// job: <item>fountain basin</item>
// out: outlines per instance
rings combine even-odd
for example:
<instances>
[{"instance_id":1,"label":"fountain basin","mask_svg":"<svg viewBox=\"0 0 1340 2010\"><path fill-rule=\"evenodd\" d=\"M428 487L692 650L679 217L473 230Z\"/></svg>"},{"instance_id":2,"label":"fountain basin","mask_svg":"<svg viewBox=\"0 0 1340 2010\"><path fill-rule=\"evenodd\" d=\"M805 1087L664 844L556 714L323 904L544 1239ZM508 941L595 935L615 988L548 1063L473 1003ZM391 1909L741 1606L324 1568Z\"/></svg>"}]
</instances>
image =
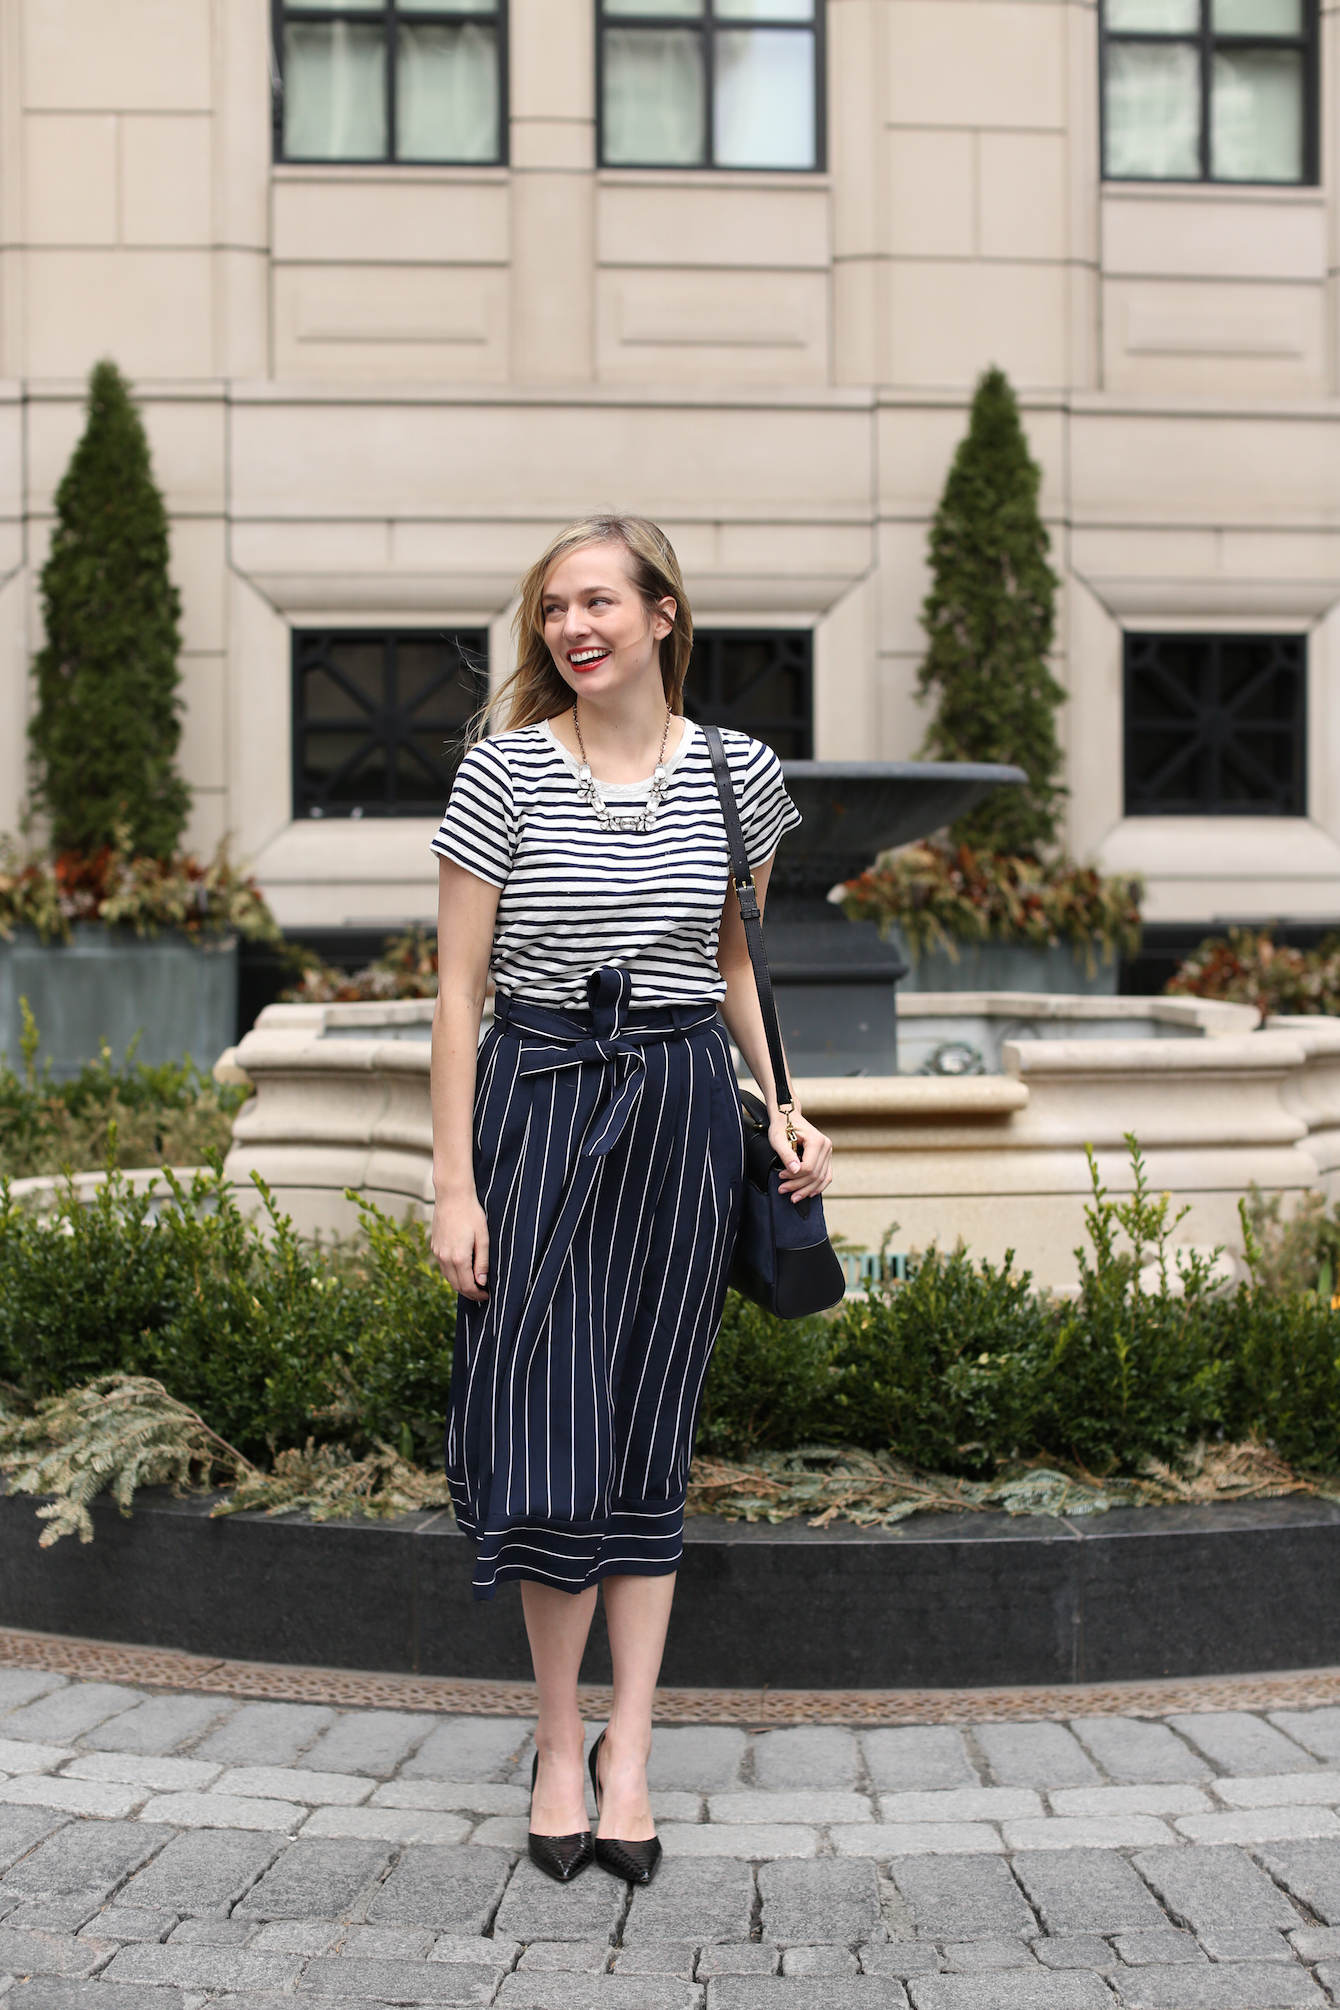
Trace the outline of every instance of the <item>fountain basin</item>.
<instances>
[{"instance_id":1,"label":"fountain basin","mask_svg":"<svg viewBox=\"0 0 1340 2010\"><path fill-rule=\"evenodd\" d=\"M797 1077L801 1106L835 1139L835 1180L825 1203L832 1228L860 1248L878 1249L893 1223L895 1251L966 1242L975 1255L1001 1261L1008 1250L1048 1288L1073 1286L1090 1185L1084 1147L1093 1146L1103 1179L1115 1194L1130 1191L1127 1132L1142 1144L1151 1186L1192 1210L1175 1234L1180 1243L1240 1247L1237 1201L1250 1184L1295 1198L1308 1189L1340 1187L1340 1023L1321 1020L1257 1031L1254 1009L1195 1000L996 997L957 993L907 1002L933 1006L943 1024L962 1028L972 1010L999 1047L1000 1072L961 1076ZM304 1232L349 1232L358 1222L350 1188L395 1214L428 1218L432 1204L428 1041L431 1001L391 1005L269 1006L236 1054L258 1092L238 1116L226 1171L245 1202L258 1171Z\"/></svg>"},{"instance_id":2,"label":"fountain basin","mask_svg":"<svg viewBox=\"0 0 1340 2010\"><path fill-rule=\"evenodd\" d=\"M966 815L999 787L1021 785L1028 779L1022 768L996 763L874 762L866 763L791 761L782 764L787 789L804 821L783 839L773 871L772 888L784 898L825 900L831 886L864 870L878 853L923 838Z\"/></svg>"},{"instance_id":3,"label":"fountain basin","mask_svg":"<svg viewBox=\"0 0 1340 2010\"><path fill-rule=\"evenodd\" d=\"M1005 1043L1023 1040L1186 1040L1255 1031L1258 1016L1252 1008L1188 998L1150 998L1081 994L1059 995L1023 990L958 990L905 992L898 999L900 1073L1003 1073Z\"/></svg>"}]
</instances>

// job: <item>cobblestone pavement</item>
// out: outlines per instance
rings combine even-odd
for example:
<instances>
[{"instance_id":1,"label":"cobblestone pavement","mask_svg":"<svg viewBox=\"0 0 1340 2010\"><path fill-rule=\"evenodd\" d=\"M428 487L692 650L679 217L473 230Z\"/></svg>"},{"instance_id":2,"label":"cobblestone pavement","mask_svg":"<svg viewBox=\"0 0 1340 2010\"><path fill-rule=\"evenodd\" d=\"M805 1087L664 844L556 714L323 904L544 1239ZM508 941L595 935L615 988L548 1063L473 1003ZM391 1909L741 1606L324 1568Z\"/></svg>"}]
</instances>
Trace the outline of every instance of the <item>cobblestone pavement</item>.
<instances>
[{"instance_id":1,"label":"cobblestone pavement","mask_svg":"<svg viewBox=\"0 0 1340 2010\"><path fill-rule=\"evenodd\" d=\"M0 1671L0 1983L8 2010L192 2010L210 2000L241 2010L356 2010L373 2004L537 2010L1189 2010L1272 2010L1340 2002L1340 1707L895 1727L678 1725L656 1730L652 1796L667 1856L653 1887L633 1894L595 1868L567 1889L545 1880L525 1859L528 1721L170 1693L11 1667Z\"/></svg>"}]
</instances>

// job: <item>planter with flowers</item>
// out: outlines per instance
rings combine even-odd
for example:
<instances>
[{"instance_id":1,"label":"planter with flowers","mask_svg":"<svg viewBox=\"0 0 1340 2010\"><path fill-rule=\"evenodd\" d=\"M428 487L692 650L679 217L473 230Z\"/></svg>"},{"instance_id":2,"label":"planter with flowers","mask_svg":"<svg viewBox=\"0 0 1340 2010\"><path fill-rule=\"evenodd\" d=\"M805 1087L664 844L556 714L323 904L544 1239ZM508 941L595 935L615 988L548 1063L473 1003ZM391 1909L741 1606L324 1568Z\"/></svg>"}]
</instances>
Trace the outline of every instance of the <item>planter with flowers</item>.
<instances>
[{"instance_id":1,"label":"planter with flowers","mask_svg":"<svg viewBox=\"0 0 1340 2010\"><path fill-rule=\"evenodd\" d=\"M258 888L219 853L205 865L179 848L191 795L175 764L180 732L178 595L168 576L168 517L153 478L141 418L115 365L103 361L90 377L86 427L56 494L57 521L41 583L46 640L36 662L36 703L30 727L34 806L49 842L43 847L0 839L0 1051L18 1057L26 998L56 1078L71 1076L106 1043L119 1061L134 1041L143 1061L191 1057L208 1067L235 1036L237 938L282 939Z\"/></svg>"},{"instance_id":2,"label":"planter with flowers","mask_svg":"<svg viewBox=\"0 0 1340 2010\"><path fill-rule=\"evenodd\" d=\"M851 919L875 921L902 950L910 969L900 988L913 991L1002 991L1114 995L1121 954L1134 954L1140 943L1139 883L1124 878L1104 878L1095 869L1065 860L1043 862L1024 856L974 851L966 844L926 842L883 854L868 871L832 891Z\"/></svg>"},{"instance_id":3,"label":"planter with flowers","mask_svg":"<svg viewBox=\"0 0 1340 2010\"><path fill-rule=\"evenodd\" d=\"M1257 1007L1263 1017L1340 1015L1340 935L1329 933L1313 948L1303 949L1274 942L1273 930L1230 927L1225 936L1207 938L1179 966L1165 988L1167 993L1249 1004Z\"/></svg>"},{"instance_id":4,"label":"planter with flowers","mask_svg":"<svg viewBox=\"0 0 1340 2010\"><path fill-rule=\"evenodd\" d=\"M298 973L295 982L280 994L281 1002L311 1004L420 1000L436 998L438 990L437 942L434 931L416 923L398 937L387 942L381 956L353 971L326 964L314 951L296 947L290 952Z\"/></svg>"}]
</instances>

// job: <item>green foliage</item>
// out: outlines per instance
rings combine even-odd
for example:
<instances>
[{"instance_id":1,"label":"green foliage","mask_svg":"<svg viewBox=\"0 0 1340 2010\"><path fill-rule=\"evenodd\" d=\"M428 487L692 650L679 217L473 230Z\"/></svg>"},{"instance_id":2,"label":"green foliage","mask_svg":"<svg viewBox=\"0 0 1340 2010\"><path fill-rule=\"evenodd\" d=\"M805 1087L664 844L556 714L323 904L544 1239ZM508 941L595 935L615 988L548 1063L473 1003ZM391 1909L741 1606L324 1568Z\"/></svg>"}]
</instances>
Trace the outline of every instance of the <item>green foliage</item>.
<instances>
[{"instance_id":1,"label":"green foliage","mask_svg":"<svg viewBox=\"0 0 1340 2010\"><path fill-rule=\"evenodd\" d=\"M937 708L922 751L940 760L1007 762L1025 768L1028 786L1000 790L954 827L954 838L978 850L1033 858L1057 842L1061 755L1054 716L1065 694L1048 667L1057 580L1048 562L1049 539L1038 510L1040 470L1030 456L1013 391L1001 370L990 369L977 384L968 430L955 455L929 536L933 584L922 608L929 648L919 673L919 691L937 694Z\"/></svg>"},{"instance_id":2,"label":"green foliage","mask_svg":"<svg viewBox=\"0 0 1340 2010\"><path fill-rule=\"evenodd\" d=\"M1267 1199L1253 1182L1244 1203L1244 1234L1251 1252L1254 1274L1266 1291L1274 1295L1314 1294L1333 1309L1340 1310L1340 1202L1330 1209L1321 1193L1303 1194L1287 1217L1283 1213L1284 1199L1279 1193Z\"/></svg>"},{"instance_id":3,"label":"green foliage","mask_svg":"<svg viewBox=\"0 0 1340 2010\"><path fill-rule=\"evenodd\" d=\"M1260 1418L1259 1431L1290 1461L1300 1466L1332 1470L1340 1465L1340 1316L1327 1299L1310 1290L1278 1292L1270 1289L1270 1257L1255 1235L1249 1203L1238 1202L1252 1283L1241 1288L1231 1303L1210 1308L1228 1373L1227 1415Z\"/></svg>"},{"instance_id":4,"label":"green foliage","mask_svg":"<svg viewBox=\"0 0 1340 2010\"><path fill-rule=\"evenodd\" d=\"M47 642L36 660L37 705L30 730L39 802L49 815L54 850L90 855L111 846L165 861L175 851L190 806L190 792L174 765L181 730L178 668L180 602L169 578L168 516L153 480L144 428L125 381L111 361L102 361L90 375L86 427L56 494L57 521L41 582Z\"/></svg>"},{"instance_id":5,"label":"green foliage","mask_svg":"<svg viewBox=\"0 0 1340 2010\"><path fill-rule=\"evenodd\" d=\"M1176 971L1165 988L1169 994L1197 996L1254 1005L1262 1015L1340 1015L1340 935L1327 935L1314 950L1301 950L1274 943L1271 929L1230 928L1226 937L1207 937Z\"/></svg>"},{"instance_id":6,"label":"green foliage","mask_svg":"<svg viewBox=\"0 0 1340 2010\"><path fill-rule=\"evenodd\" d=\"M24 1023L22 1075L0 1053L0 1176L14 1179L115 1167L140 1168L161 1164L202 1165L229 1148L233 1118L250 1091L218 1084L189 1060L150 1065L136 1062L133 1051L117 1066L105 1044L98 1060L86 1063L77 1076L58 1084L38 1066L39 1034L25 997L20 1000Z\"/></svg>"},{"instance_id":7,"label":"green foliage","mask_svg":"<svg viewBox=\"0 0 1340 2010\"><path fill-rule=\"evenodd\" d=\"M834 1511L888 1521L919 1506L1079 1512L1127 1501L1255 1497L1296 1487L1294 1469L1340 1471L1340 1316L1324 1291L1296 1287L1296 1252L1284 1262L1288 1224L1259 1195L1241 1208L1250 1277L1231 1292L1216 1287L1212 1262L1171 1240L1182 1217L1151 1188L1134 1138L1132 1192L1114 1199L1093 1163L1077 1295L1059 1300L1034 1291L1027 1272L932 1249L912 1265L906 1283L871 1288L829 1317L782 1323L731 1293L703 1401L695 1504L751 1513ZM365 1202L357 1242L322 1246L301 1241L259 1181L260 1221L245 1217L217 1171L136 1198L114 1173L85 1207L68 1188L40 1218L0 1185L0 1375L12 1413L0 1421L0 1466L65 1489L75 1520L96 1475L159 1473L162 1459L161 1475L186 1481L228 1454L249 1465L231 1504L331 1515L438 1503L441 1434L450 1379L455 1303L418 1224L397 1224ZM1308 1209L1314 1254L1340 1227L1319 1209ZM95 1384L117 1399L105 1421L79 1392ZM17 1424L35 1403L70 1400ZM721 1461L758 1459L744 1478Z\"/></svg>"},{"instance_id":8,"label":"green foliage","mask_svg":"<svg viewBox=\"0 0 1340 2010\"><path fill-rule=\"evenodd\" d=\"M361 1213L359 1246L342 1257L343 1276L358 1317L355 1339L334 1364L332 1401L317 1413L325 1436L337 1435L360 1444L391 1439L404 1459L426 1456L435 1465L441 1462L455 1323L455 1295L431 1254L426 1224L396 1223L373 1204L353 1194Z\"/></svg>"},{"instance_id":9,"label":"green foliage","mask_svg":"<svg viewBox=\"0 0 1340 2010\"><path fill-rule=\"evenodd\" d=\"M1120 954L1134 954L1139 947L1141 882L1124 876L1104 878L1093 869L1062 860L1043 862L1027 858L975 853L963 844L956 849L929 841L882 854L870 869L830 893L852 920L874 920L886 934L896 926L914 957L941 947L956 955L958 943L998 941L1047 947L1064 941L1086 952L1092 968L1099 953L1107 963Z\"/></svg>"},{"instance_id":10,"label":"green foliage","mask_svg":"<svg viewBox=\"0 0 1340 2010\"><path fill-rule=\"evenodd\" d=\"M1211 1263L1194 1251L1169 1252L1170 1235L1189 1209L1172 1216L1169 1196L1151 1197L1144 1163L1135 1139L1128 1137L1135 1188L1128 1200L1114 1201L1101 1183L1093 1153L1088 1154L1093 1197L1084 1214L1093 1254L1077 1249L1081 1287L1079 1301L1055 1319L1048 1346L1032 1357L1030 1436L1039 1448L1046 1443L1100 1473L1133 1465L1150 1457L1168 1458L1223 1424L1225 1370L1206 1311L1213 1279ZM1141 1273L1151 1260L1161 1283L1156 1293L1142 1288Z\"/></svg>"},{"instance_id":11,"label":"green foliage","mask_svg":"<svg viewBox=\"0 0 1340 2010\"><path fill-rule=\"evenodd\" d=\"M905 1285L887 1292L869 1291L864 1301L845 1306L834 1324L834 1364L840 1375L811 1436L839 1436L871 1448L892 1447L901 1458L922 1469L967 1472L989 1470L994 1457L1028 1437L1030 1381L1026 1364L1044 1341L1048 1328L1047 1304L1031 1291L1029 1274L1015 1271L1010 1258L999 1268L985 1262L974 1265L962 1248L948 1254L933 1248L919 1261Z\"/></svg>"},{"instance_id":12,"label":"green foliage","mask_svg":"<svg viewBox=\"0 0 1340 2010\"><path fill-rule=\"evenodd\" d=\"M815 1419L823 1414L837 1370L834 1359L832 1323L819 1317L789 1322L777 1320L751 1301L730 1291L706 1384L697 1438L701 1451L737 1458L757 1449L794 1446L817 1434Z\"/></svg>"},{"instance_id":13,"label":"green foliage","mask_svg":"<svg viewBox=\"0 0 1340 2010\"><path fill-rule=\"evenodd\" d=\"M219 1172L197 1174L187 1189L169 1172L154 1193L137 1196L114 1173L82 1207L72 1186L58 1195L48 1216L37 1217L0 1184L0 1378L32 1401L111 1374L154 1377L250 1458L260 1460L268 1447L300 1447L312 1433L362 1449L380 1439L434 1462L439 1458L454 1333L454 1295L432 1261L422 1225L393 1223L370 1204L360 1202L367 1241L355 1249L305 1244L258 1181L263 1210L259 1223L244 1216Z\"/></svg>"},{"instance_id":14,"label":"green foliage","mask_svg":"<svg viewBox=\"0 0 1340 2010\"><path fill-rule=\"evenodd\" d=\"M1138 1146L1131 1138L1134 1192L1113 1200L1091 1159L1092 1198L1085 1212L1090 1247L1078 1251L1081 1285L1074 1300L1052 1300L1032 1290L1029 1274L933 1249L921 1257L902 1286L870 1289L829 1319L781 1324L751 1308L730 1310L707 1386L699 1445L708 1455L740 1459L753 1450L836 1443L894 1457L921 1472L983 1475L1019 1460L1065 1460L1082 1473L1143 1475L1152 1461L1180 1464L1200 1440L1259 1440L1295 1466L1340 1470L1340 1313L1313 1289L1275 1288L1285 1281L1256 1243L1245 1205L1243 1230L1254 1272L1232 1293L1216 1290L1207 1260L1169 1241L1176 1224L1167 1197L1152 1197Z\"/></svg>"}]
</instances>

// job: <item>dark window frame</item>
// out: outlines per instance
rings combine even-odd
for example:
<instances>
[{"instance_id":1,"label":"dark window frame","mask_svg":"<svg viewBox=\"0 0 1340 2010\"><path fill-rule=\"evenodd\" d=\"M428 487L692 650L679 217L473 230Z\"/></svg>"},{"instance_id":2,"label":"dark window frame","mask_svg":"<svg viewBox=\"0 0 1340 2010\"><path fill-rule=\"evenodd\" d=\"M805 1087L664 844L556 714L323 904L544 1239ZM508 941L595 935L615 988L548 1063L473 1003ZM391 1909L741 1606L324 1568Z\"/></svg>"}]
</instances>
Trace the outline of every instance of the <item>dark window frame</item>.
<instances>
[{"instance_id":1,"label":"dark window frame","mask_svg":"<svg viewBox=\"0 0 1340 2010\"><path fill-rule=\"evenodd\" d=\"M1303 31L1297 36L1273 36L1259 33L1231 34L1216 31L1212 24L1213 0L1200 0L1200 30L1160 34L1152 31L1110 30L1107 26L1108 0L1099 0L1100 65L1099 114L1101 180L1139 185L1212 186L1225 188L1317 186L1320 178L1319 0L1302 0ZM1192 45L1198 50L1200 74L1200 173L1197 177L1113 175L1107 169L1107 95L1108 49L1113 45ZM1303 173L1297 181L1257 181L1217 177L1211 171L1211 113L1213 58L1216 49L1297 49L1303 54Z\"/></svg>"},{"instance_id":2,"label":"dark window frame","mask_svg":"<svg viewBox=\"0 0 1340 2010\"><path fill-rule=\"evenodd\" d=\"M684 698L686 715L695 720L749 732L751 736L771 744L770 733L795 735L796 744L785 749L783 759L813 759L813 631L808 628L740 628L706 628L696 631L689 675L705 670L709 694L705 700L686 682ZM736 698L724 701L721 690L724 674L722 651L732 643L762 643L776 649L782 661L762 668ZM802 709L786 716L752 713L747 702L749 691L779 668L799 679L802 696Z\"/></svg>"},{"instance_id":3,"label":"dark window frame","mask_svg":"<svg viewBox=\"0 0 1340 2010\"><path fill-rule=\"evenodd\" d=\"M701 16L646 14L620 16L606 11L606 0L597 0L595 25L596 159L601 172L717 174L781 174L789 177L827 173L826 62L826 0L814 0L814 20L807 22L766 18L716 18L713 0L703 0ZM813 36L815 55L815 158L812 165L803 167L741 167L718 164L714 159L715 30L776 29ZM705 159L700 163L608 162L605 157L605 32L607 28L658 31L698 30L704 42Z\"/></svg>"},{"instance_id":4,"label":"dark window frame","mask_svg":"<svg viewBox=\"0 0 1340 2010\"><path fill-rule=\"evenodd\" d=\"M367 0L356 8L291 7L283 0L271 1L272 106L273 158L277 165L389 167L408 169L442 167L486 168L508 166L509 105L508 0L497 0L493 10L474 8L468 11L415 11L405 18L417 25L483 25L497 28L499 150L488 161L447 156L402 160L396 156L396 34L399 18L398 0ZM387 149L385 155L346 157L290 155L284 151L284 74L285 26L291 22L322 24L335 22L368 25L384 24L387 43L386 66L386 115Z\"/></svg>"},{"instance_id":5,"label":"dark window frame","mask_svg":"<svg viewBox=\"0 0 1340 2010\"><path fill-rule=\"evenodd\" d=\"M292 812L295 820L419 817L442 814L460 755L446 757L430 794L427 784L421 797L397 797L397 748L410 742L408 726L428 700L463 668L473 680L475 704L482 705L488 698L487 629L446 632L439 628L333 626L293 630L291 648ZM370 716L365 746L381 744L386 756L386 793L380 801L331 802L330 790L362 758L364 750L346 760L320 790L311 784L306 765L308 739L358 731L357 719L309 720L305 714L304 674L315 668L323 668ZM405 642L446 644L455 649L457 663L408 706L400 705L395 685L398 646ZM324 655L334 646L345 643L366 644L379 641L384 645L384 703L374 710L367 709L364 695ZM447 738L460 721L434 721L431 714L415 730L441 729ZM418 774L426 774L421 750L407 756Z\"/></svg>"},{"instance_id":6,"label":"dark window frame","mask_svg":"<svg viewBox=\"0 0 1340 2010\"><path fill-rule=\"evenodd\" d=\"M1161 187L1232 189L1313 189L1320 183L1322 151L1320 93L1320 7L1317 0L1302 0L1302 34L1219 34L1211 22L1214 0L1198 0L1202 19L1197 32L1166 35L1130 27L1112 31L1107 24L1107 0L1099 0L1099 168L1101 179ZM1171 42L1198 49L1201 81L1201 168L1198 175L1109 175L1107 168L1107 51L1113 42L1164 44ZM1209 172L1209 111L1214 48L1297 48L1302 51L1302 87L1304 91L1304 142L1302 146L1302 177L1296 181L1248 181Z\"/></svg>"},{"instance_id":7,"label":"dark window frame","mask_svg":"<svg viewBox=\"0 0 1340 2010\"><path fill-rule=\"evenodd\" d=\"M1125 816L1211 816L1301 818L1308 814L1308 636L1300 632L1127 631L1123 639L1123 795ZM1137 679L1163 677L1168 698L1183 713L1185 746L1166 760L1151 781L1138 782L1137 740L1141 734L1178 734L1178 722L1141 713ZM1246 720L1238 733L1225 729L1225 722L1255 690L1280 671L1292 671L1296 679L1293 716L1272 728L1257 720ZM1171 644L1206 649L1209 690L1194 698L1156 660L1158 650ZM1221 696L1223 649L1247 644L1269 647L1276 653L1226 705ZM1255 762L1262 774L1262 795L1247 801L1224 797L1219 761L1236 741L1238 761ZM1250 742L1268 732L1275 738L1289 737L1292 744L1292 769L1288 785L1281 785L1250 751ZM1161 780L1169 782L1203 760L1204 768L1194 793L1158 795Z\"/></svg>"}]
</instances>

